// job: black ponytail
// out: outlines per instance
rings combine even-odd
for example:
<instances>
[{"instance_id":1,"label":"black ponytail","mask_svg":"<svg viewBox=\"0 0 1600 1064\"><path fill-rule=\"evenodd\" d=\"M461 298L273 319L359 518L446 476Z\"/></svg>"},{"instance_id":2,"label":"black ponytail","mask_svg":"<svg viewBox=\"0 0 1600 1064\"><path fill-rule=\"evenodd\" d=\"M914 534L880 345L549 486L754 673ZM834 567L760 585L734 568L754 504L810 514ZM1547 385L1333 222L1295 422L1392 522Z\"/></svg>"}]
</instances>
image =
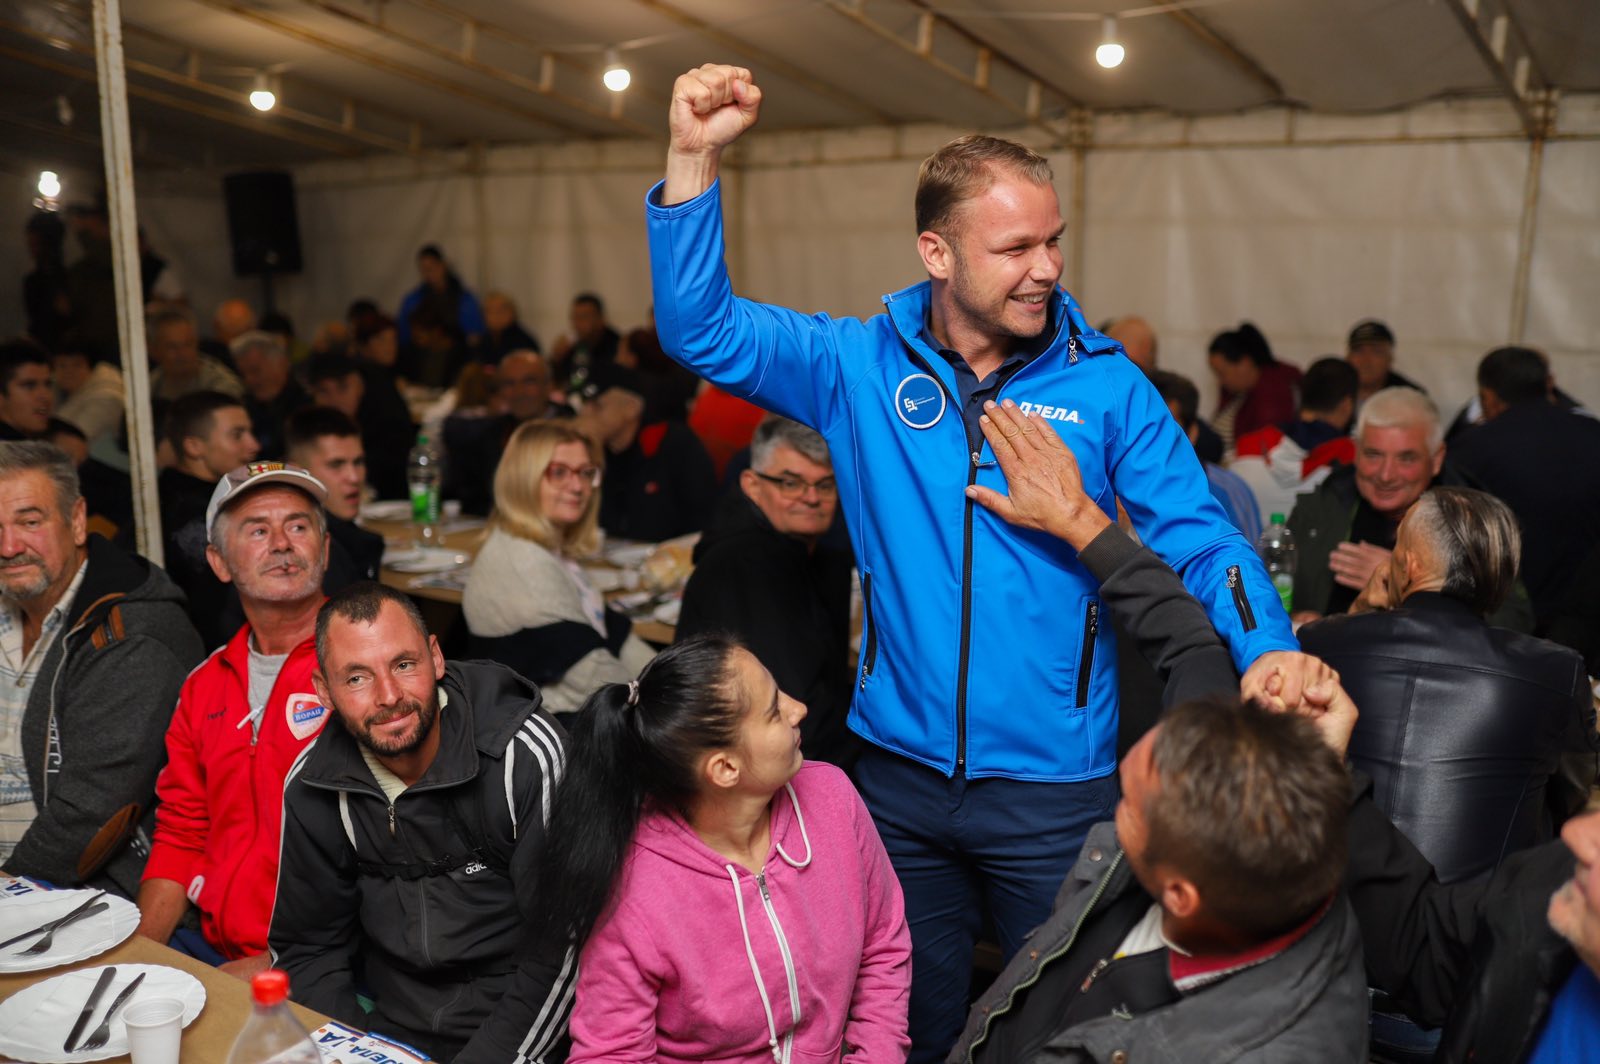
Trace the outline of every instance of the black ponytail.
<instances>
[{"instance_id":1,"label":"black ponytail","mask_svg":"<svg viewBox=\"0 0 1600 1064\"><path fill-rule=\"evenodd\" d=\"M698 788L698 762L705 752L734 745L738 740L744 697L732 675L732 654L739 644L728 638L709 636L685 640L666 649L648 665L633 684L610 684L593 693L575 717L566 772L557 789L538 867L535 898L535 932L541 944L581 946L606 910L642 813L650 801L685 814Z\"/></svg>"},{"instance_id":2,"label":"black ponytail","mask_svg":"<svg viewBox=\"0 0 1600 1064\"><path fill-rule=\"evenodd\" d=\"M1264 335L1251 323L1247 321L1241 323L1237 329L1222 332L1213 337L1208 347L1208 354L1218 355L1231 363L1237 363L1247 358L1262 368L1275 363L1276 359Z\"/></svg>"}]
</instances>

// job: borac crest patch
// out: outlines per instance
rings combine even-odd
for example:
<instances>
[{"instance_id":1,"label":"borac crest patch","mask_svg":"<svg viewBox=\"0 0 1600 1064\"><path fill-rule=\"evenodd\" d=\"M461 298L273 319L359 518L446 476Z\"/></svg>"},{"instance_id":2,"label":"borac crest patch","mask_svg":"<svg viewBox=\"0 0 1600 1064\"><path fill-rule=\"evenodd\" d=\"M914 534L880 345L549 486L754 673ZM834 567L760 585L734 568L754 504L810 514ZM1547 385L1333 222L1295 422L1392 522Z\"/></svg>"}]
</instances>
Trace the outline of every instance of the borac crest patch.
<instances>
[{"instance_id":1,"label":"borac crest patch","mask_svg":"<svg viewBox=\"0 0 1600 1064\"><path fill-rule=\"evenodd\" d=\"M316 693L297 693L289 696L286 705L286 718L289 729L296 739L304 740L317 734L325 721L327 712Z\"/></svg>"}]
</instances>

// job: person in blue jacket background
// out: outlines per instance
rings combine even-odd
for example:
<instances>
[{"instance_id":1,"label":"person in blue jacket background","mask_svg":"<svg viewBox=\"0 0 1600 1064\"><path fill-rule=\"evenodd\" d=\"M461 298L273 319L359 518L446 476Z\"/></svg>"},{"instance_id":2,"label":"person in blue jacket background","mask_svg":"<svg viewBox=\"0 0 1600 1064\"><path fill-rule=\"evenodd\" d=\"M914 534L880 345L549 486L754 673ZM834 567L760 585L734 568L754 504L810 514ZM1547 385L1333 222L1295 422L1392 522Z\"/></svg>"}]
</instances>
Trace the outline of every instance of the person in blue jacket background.
<instances>
[{"instance_id":1,"label":"person in blue jacket background","mask_svg":"<svg viewBox=\"0 0 1600 1064\"><path fill-rule=\"evenodd\" d=\"M1097 585L1068 545L1042 532L1011 526L966 496L970 485L1000 490L1005 481L979 426L984 401L1007 399L1049 421L1077 457L1087 494L1110 516L1120 496L1142 539L1179 573L1227 643L1248 695L1276 673L1292 705L1314 660L1301 655L1280 601L1253 549L1222 515L1191 447L1153 388L1115 341L1090 329L1074 299L1059 284L1063 224L1047 160L1020 145L990 137L961 137L924 162L916 191L917 247L930 280L883 298L887 312L867 320L807 315L734 297L726 270L718 173L721 152L756 121L762 96L748 69L706 64L674 84L666 178L646 198L657 323L666 353L729 392L817 429L828 442L862 581L865 617L850 725L871 744L858 766L859 785L903 885L913 938L912 1061L938 1061L958 1036L968 1001L972 951L986 913L1008 958L1044 916L1091 823L1110 818L1116 802L1117 683L1112 628L1102 617Z\"/></svg>"}]
</instances>

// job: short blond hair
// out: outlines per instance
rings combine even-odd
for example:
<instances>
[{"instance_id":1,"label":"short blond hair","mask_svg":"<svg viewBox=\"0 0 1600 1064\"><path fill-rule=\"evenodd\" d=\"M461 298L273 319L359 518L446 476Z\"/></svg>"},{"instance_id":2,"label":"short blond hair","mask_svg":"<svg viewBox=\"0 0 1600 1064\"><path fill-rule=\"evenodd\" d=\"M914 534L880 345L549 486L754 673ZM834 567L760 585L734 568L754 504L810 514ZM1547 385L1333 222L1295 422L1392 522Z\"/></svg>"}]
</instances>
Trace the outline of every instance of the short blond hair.
<instances>
[{"instance_id":1,"label":"short blond hair","mask_svg":"<svg viewBox=\"0 0 1600 1064\"><path fill-rule=\"evenodd\" d=\"M564 443L582 443L595 466L603 467L603 456L598 443L568 424L557 421L529 421L515 430L508 441L493 479L494 509L489 525L557 552L584 554L598 549L598 515L600 495L598 488L593 492L580 519L567 529L557 529L541 510L541 485L557 448Z\"/></svg>"},{"instance_id":2,"label":"short blond hair","mask_svg":"<svg viewBox=\"0 0 1600 1064\"><path fill-rule=\"evenodd\" d=\"M932 231L946 237L953 235L958 212L963 203L983 193L1002 175L1014 175L1041 185L1053 184L1053 170L1045 157L1018 143L986 135L972 134L955 139L942 147L921 164L915 196L915 214L918 233Z\"/></svg>"}]
</instances>

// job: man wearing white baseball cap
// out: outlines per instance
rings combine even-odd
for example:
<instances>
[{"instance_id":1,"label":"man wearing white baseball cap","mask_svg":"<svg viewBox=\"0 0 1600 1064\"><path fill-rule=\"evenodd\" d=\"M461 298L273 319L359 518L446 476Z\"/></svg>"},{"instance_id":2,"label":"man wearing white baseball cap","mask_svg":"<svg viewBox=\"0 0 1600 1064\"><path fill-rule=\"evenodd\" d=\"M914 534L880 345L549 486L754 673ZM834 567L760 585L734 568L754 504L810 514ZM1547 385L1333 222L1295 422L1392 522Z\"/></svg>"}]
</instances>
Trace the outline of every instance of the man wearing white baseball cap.
<instances>
[{"instance_id":1,"label":"man wearing white baseball cap","mask_svg":"<svg viewBox=\"0 0 1600 1064\"><path fill-rule=\"evenodd\" d=\"M310 678L316 664L313 634L328 550L323 484L302 468L278 462L255 462L234 469L218 482L206 512L207 560L218 579L237 587L246 625L187 678L166 739L168 763L157 782L156 831L138 898L141 934L170 944L246 979L268 965L265 950L277 875L283 782L296 758L320 731L328 715ZM189 926L191 902L198 913L198 932Z\"/></svg>"}]
</instances>

